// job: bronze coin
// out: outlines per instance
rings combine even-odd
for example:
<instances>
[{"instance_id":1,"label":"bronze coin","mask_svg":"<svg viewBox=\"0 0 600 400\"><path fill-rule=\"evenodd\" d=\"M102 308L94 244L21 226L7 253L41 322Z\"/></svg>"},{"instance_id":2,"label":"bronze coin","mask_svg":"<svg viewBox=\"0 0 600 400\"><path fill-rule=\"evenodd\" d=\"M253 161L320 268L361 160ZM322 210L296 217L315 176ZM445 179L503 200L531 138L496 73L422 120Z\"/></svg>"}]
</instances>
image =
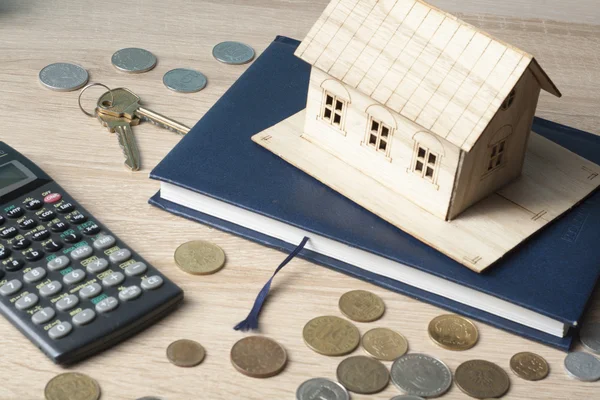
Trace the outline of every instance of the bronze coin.
<instances>
[{"instance_id":1,"label":"bronze coin","mask_svg":"<svg viewBox=\"0 0 600 400\"><path fill-rule=\"evenodd\" d=\"M320 354L331 356L341 356L349 353L356 349L360 342L360 334L357 328L350 322L335 316L322 316L313 319L306 324L303 330L303 338L308 347Z\"/></svg>"},{"instance_id":2,"label":"bronze coin","mask_svg":"<svg viewBox=\"0 0 600 400\"><path fill-rule=\"evenodd\" d=\"M367 356L352 356L344 360L338 365L337 372L337 379L344 387L350 391L360 394L372 394L380 392L386 388L389 382L389 371L383 363Z\"/></svg>"},{"instance_id":3,"label":"bronze coin","mask_svg":"<svg viewBox=\"0 0 600 400\"><path fill-rule=\"evenodd\" d=\"M199 275L205 275L212 274L218 271L224 266L225 260L225 255L222 249L216 245L205 241L197 240L184 243L177 248L174 255L175 262L180 269L190 274Z\"/></svg>"},{"instance_id":4,"label":"bronze coin","mask_svg":"<svg viewBox=\"0 0 600 400\"><path fill-rule=\"evenodd\" d=\"M544 358L534 353L528 352L520 352L513 356L510 361L510 368L516 375L525 380L534 381L541 380L548 376L549 372L549 366Z\"/></svg>"},{"instance_id":5,"label":"bronze coin","mask_svg":"<svg viewBox=\"0 0 600 400\"><path fill-rule=\"evenodd\" d=\"M456 369L454 378L457 385L463 392L470 396L478 399L485 398L495 398L503 395L509 390L510 382L508 375L502 368L495 364L484 360L470 360L463 363Z\"/></svg>"},{"instance_id":6,"label":"bronze coin","mask_svg":"<svg viewBox=\"0 0 600 400\"><path fill-rule=\"evenodd\" d=\"M96 381L88 376L80 373L68 372L56 376L48 382L45 388L45 396L46 400L98 400L100 397L100 387Z\"/></svg>"},{"instance_id":7,"label":"bronze coin","mask_svg":"<svg viewBox=\"0 0 600 400\"><path fill-rule=\"evenodd\" d=\"M256 378L266 378L274 376L281 372L285 366L287 361L287 356L284 348L274 340L261 336L250 336L240 340L232 347L230 355L232 364L238 371L245 375Z\"/></svg>"},{"instance_id":8,"label":"bronze coin","mask_svg":"<svg viewBox=\"0 0 600 400\"><path fill-rule=\"evenodd\" d=\"M366 352L377 359L385 361L393 361L407 352L408 348L408 342L402 335L388 328L374 328L364 334L362 340L362 346Z\"/></svg>"},{"instance_id":9,"label":"bronze coin","mask_svg":"<svg viewBox=\"0 0 600 400\"><path fill-rule=\"evenodd\" d=\"M378 296L370 292L362 290L355 290L346 293L339 298L339 307L342 313L351 320L359 322L371 322L381 318L385 310L385 306L383 300Z\"/></svg>"},{"instance_id":10,"label":"bronze coin","mask_svg":"<svg viewBox=\"0 0 600 400\"><path fill-rule=\"evenodd\" d=\"M194 341L185 339L181 339L174 342L169 345L166 352L167 357L172 364L182 367L192 367L201 363L205 356L205 350L200 344Z\"/></svg>"},{"instance_id":11,"label":"bronze coin","mask_svg":"<svg viewBox=\"0 0 600 400\"><path fill-rule=\"evenodd\" d=\"M477 343L478 337L478 331L475 325L470 321L460 316L452 314L448 314L438 316L431 321L428 327L428 332L431 339L441 347L449 350L460 351L470 349Z\"/></svg>"}]
</instances>

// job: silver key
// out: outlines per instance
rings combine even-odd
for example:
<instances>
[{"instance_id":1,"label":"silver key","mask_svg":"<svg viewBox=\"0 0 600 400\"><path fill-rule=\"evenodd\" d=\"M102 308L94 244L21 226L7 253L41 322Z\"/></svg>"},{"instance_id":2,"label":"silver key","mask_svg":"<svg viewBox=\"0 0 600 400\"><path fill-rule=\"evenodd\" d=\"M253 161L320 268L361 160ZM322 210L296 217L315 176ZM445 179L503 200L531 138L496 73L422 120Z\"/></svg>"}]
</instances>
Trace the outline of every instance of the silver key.
<instances>
[{"instance_id":1,"label":"silver key","mask_svg":"<svg viewBox=\"0 0 600 400\"><path fill-rule=\"evenodd\" d=\"M133 122L140 119L129 120L125 118L115 117L111 115L104 114L97 111L97 116L100 122L111 132L115 132L118 138L119 144L125 157L125 166L133 171L138 171L140 168L140 155L131 126Z\"/></svg>"}]
</instances>

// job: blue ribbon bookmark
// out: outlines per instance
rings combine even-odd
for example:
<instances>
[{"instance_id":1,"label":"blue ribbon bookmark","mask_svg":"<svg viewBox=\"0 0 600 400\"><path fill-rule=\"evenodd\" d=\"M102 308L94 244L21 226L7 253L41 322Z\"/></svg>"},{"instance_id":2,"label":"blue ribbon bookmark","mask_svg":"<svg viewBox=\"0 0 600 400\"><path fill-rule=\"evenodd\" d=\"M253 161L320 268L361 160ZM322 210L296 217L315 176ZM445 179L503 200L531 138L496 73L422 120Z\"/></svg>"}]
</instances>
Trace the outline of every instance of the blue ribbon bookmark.
<instances>
[{"instance_id":1,"label":"blue ribbon bookmark","mask_svg":"<svg viewBox=\"0 0 600 400\"><path fill-rule=\"evenodd\" d=\"M308 237L304 237L300 244L295 248L277 268L274 272L272 276L263 287L259 293L250 312L246 318L235 326L233 330L238 330L245 331L258 329L258 319L263 305L268 295L272 281L276 274L296 256L305 246L309 239Z\"/></svg>"}]
</instances>

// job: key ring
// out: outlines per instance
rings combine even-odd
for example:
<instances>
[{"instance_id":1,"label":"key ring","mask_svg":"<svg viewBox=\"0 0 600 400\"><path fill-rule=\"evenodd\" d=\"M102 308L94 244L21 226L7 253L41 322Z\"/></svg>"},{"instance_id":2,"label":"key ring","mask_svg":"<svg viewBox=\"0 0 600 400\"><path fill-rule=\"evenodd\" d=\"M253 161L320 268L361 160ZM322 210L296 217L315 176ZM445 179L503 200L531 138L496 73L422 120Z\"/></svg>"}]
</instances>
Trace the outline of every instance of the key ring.
<instances>
[{"instance_id":1,"label":"key ring","mask_svg":"<svg viewBox=\"0 0 600 400\"><path fill-rule=\"evenodd\" d=\"M111 104L115 103L114 102L114 95L111 89L107 86L101 83L93 83L84 87L81 91L78 98L78 103L79 107L83 113L90 117L94 118L96 117L95 113L93 114L86 111L83 107L81 103L81 98L84 92L88 89L94 86L101 86L107 89L109 92L111 96Z\"/></svg>"}]
</instances>

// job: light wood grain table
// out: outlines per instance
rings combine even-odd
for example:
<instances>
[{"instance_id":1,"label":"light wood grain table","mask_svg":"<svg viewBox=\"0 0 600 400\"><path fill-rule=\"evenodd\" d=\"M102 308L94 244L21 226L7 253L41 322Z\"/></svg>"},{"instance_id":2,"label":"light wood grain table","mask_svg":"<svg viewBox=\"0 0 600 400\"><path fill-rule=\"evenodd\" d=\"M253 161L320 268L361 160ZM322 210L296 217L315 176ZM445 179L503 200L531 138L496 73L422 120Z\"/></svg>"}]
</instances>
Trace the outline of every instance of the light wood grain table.
<instances>
[{"instance_id":1,"label":"light wood grain table","mask_svg":"<svg viewBox=\"0 0 600 400\"><path fill-rule=\"evenodd\" d=\"M340 315L337 306L339 296L349 289L369 289L382 297L388 309L383 319L373 324L357 324L362 333L374 326L386 326L402 332L409 339L410 351L427 353L443 359L453 371L462 361L480 357L497 363L510 372L511 388L506 399L599 399L600 383L583 383L570 379L562 368L564 353L477 322L481 337L478 346L460 354L441 349L430 341L426 332L428 322L443 310L334 272L302 260L295 260L276 277L271 297L262 314L261 333L278 340L288 351L289 363L282 375L262 381L238 374L229 362L230 347L244 335L231 328L246 316L256 294L285 254L161 211L146 204L160 184L148 179L148 172L177 144L179 137L146 123L134 128L142 155L143 169L136 173L126 172L115 136L108 133L96 120L84 116L77 107L77 92L59 93L45 89L38 81L38 71L47 64L64 60L81 64L90 72L91 80L115 87L126 86L139 94L147 106L192 126L248 66L225 66L212 59L211 48L222 40L240 40L253 46L259 54L278 33L302 39L325 6L328 0L96 1L0 1L0 138L36 162L99 219L186 291L186 303L174 314L122 344L67 370L85 372L100 381L104 399L129 400L151 395L169 399L293 399L298 384L311 377L323 376L333 378L340 359L317 355L304 345L301 334L304 324L313 317L326 314ZM453 9L487 14L459 14L467 21L535 55L565 95L561 100L542 93L537 115L595 133L600 133L600 26L572 22L597 14L592 0L573 2L545 1L539 17L564 18L562 22L509 16L531 16L536 0L503 2L499 9L504 16L493 16L497 1L465 0ZM0 318L0 400L42 399L45 382L66 369L56 366L5 320ZM186 275L175 267L172 254L178 245L190 239L207 239L221 246L227 254L226 267L216 275L200 277ZM113 51L130 45L149 49L160 59L156 68L146 74L130 75L117 72L109 63ZM524 382L509 371L508 362L513 353L528 350L542 354L551 364L550 378L538 383ZM178 338L195 339L204 345L208 354L202 365L187 370L170 365L164 354L167 345ZM173 93L162 85L162 74L174 67L193 67L205 73L209 83L203 91L189 95ZM587 313L588 319L600 319L600 301L597 295ZM392 384L381 394L361 398L388 399L400 392ZM454 385L444 399L468 398ZM99 92L91 92L85 103L90 108Z\"/></svg>"}]
</instances>

